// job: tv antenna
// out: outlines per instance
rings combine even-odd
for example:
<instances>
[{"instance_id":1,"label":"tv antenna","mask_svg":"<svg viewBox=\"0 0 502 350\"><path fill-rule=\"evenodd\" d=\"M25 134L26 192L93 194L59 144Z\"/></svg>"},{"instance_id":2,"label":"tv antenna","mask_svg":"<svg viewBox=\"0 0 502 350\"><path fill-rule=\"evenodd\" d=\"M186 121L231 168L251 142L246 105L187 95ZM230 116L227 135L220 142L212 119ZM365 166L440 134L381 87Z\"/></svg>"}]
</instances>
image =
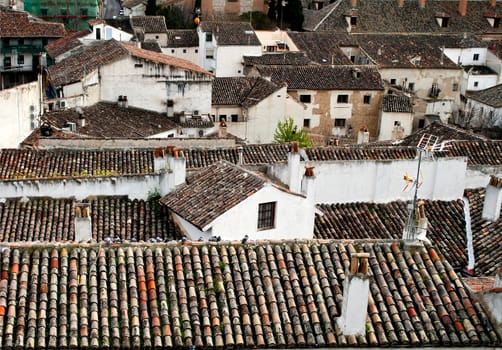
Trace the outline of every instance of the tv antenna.
<instances>
[{"instance_id":1,"label":"tv antenna","mask_svg":"<svg viewBox=\"0 0 502 350\"><path fill-rule=\"evenodd\" d=\"M412 241L417 239L427 241L426 234L428 222L425 214L424 201L418 201L418 190L423 182L423 177L421 171L421 163L423 158L432 158L435 151L443 149L442 147L438 142L438 137L430 134L423 134L416 147L418 155L417 175L415 179L409 177L406 173L404 179L407 183L405 190L411 183L412 189L414 186L414 195L412 203L409 204L408 208L409 210L407 223L403 231L402 240Z\"/></svg>"}]
</instances>

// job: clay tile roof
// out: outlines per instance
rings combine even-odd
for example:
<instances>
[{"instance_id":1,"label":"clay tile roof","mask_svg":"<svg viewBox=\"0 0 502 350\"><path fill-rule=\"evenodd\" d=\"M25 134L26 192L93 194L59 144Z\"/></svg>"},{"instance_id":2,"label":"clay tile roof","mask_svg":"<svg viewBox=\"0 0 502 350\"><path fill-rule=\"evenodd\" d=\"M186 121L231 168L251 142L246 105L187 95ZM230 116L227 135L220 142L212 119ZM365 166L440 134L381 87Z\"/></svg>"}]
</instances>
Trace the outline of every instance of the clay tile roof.
<instances>
[{"instance_id":1,"label":"clay tile roof","mask_svg":"<svg viewBox=\"0 0 502 350\"><path fill-rule=\"evenodd\" d=\"M48 68L51 81L54 86L59 86L69 84L77 81L100 66L113 62L121 58L129 55L162 64L174 66L207 75L212 75L210 73L199 66L186 60L139 48L135 45L113 40L98 41L84 48L82 52L73 55Z\"/></svg>"},{"instance_id":2,"label":"clay tile roof","mask_svg":"<svg viewBox=\"0 0 502 350\"><path fill-rule=\"evenodd\" d=\"M218 45L235 45L246 46L251 45L256 46L261 44L250 23L246 22L210 22L202 21L199 26L202 32L211 32L216 39Z\"/></svg>"},{"instance_id":3,"label":"clay tile roof","mask_svg":"<svg viewBox=\"0 0 502 350\"><path fill-rule=\"evenodd\" d=\"M400 239L408 217L407 201L395 201L386 204L370 203L323 204L318 206L324 215L316 215L314 233L315 238L330 239ZM462 199L451 201L425 201L425 211L429 223L427 236L433 244L439 247L445 258L453 267L462 268L468 264L464 203ZM475 190L468 190L468 195L476 265L475 269L476 275L494 275L497 267L502 264L502 257L489 253L502 244L502 236L500 228L502 223L502 218L493 223L483 220L481 216L484 194L484 188Z\"/></svg>"},{"instance_id":4,"label":"clay tile roof","mask_svg":"<svg viewBox=\"0 0 502 350\"><path fill-rule=\"evenodd\" d=\"M106 19L105 22L106 24L111 26L128 33L130 34L134 34L129 17L118 17L120 18L110 19Z\"/></svg>"},{"instance_id":5,"label":"clay tile roof","mask_svg":"<svg viewBox=\"0 0 502 350\"><path fill-rule=\"evenodd\" d=\"M380 75L378 71L374 69L368 68L332 66L311 66L281 67L259 66L258 70L261 76L266 77L271 77L272 82L278 85L286 83L289 89L330 90L379 90L383 89L383 83ZM358 78L354 77L356 70L358 73Z\"/></svg>"},{"instance_id":6,"label":"clay tile roof","mask_svg":"<svg viewBox=\"0 0 502 350\"><path fill-rule=\"evenodd\" d=\"M414 112L413 111L413 106L410 97L402 95L402 96L395 95L391 95L387 94L383 98L382 108L384 112L410 113Z\"/></svg>"},{"instance_id":7,"label":"clay tile roof","mask_svg":"<svg viewBox=\"0 0 502 350\"><path fill-rule=\"evenodd\" d=\"M131 26L134 28L138 27L142 29L144 33L167 33L167 28L164 16L132 16L130 19Z\"/></svg>"},{"instance_id":8,"label":"clay tile roof","mask_svg":"<svg viewBox=\"0 0 502 350\"><path fill-rule=\"evenodd\" d=\"M502 28L492 28L484 14L489 13L498 15L502 13L502 4L498 1L493 9L487 1L468 1L466 16L461 16L458 11L458 0L428 0L425 7L421 9L417 1L405 0L403 6L399 8L398 1L392 0L359 0L357 4L357 24L350 29L351 34L364 33L478 33L502 33ZM344 16L352 11L351 0L338 0L318 11L310 10L304 10L304 29L310 31L323 31L346 32L349 27ZM447 27L443 28L437 22L436 18L438 14L449 18Z\"/></svg>"},{"instance_id":9,"label":"clay tile roof","mask_svg":"<svg viewBox=\"0 0 502 350\"><path fill-rule=\"evenodd\" d=\"M26 12L21 12L5 9L0 7L0 37L5 38L13 38L17 37L24 38L28 37L39 38L60 38L65 36L66 32L63 23L58 23L46 22L32 16Z\"/></svg>"},{"instance_id":10,"label":"clay tile roof","mask_svg":"<svg viewBox=\"0 0 502 350\"><path fill-rule=\"evenodd\" d=\"M400 248L398 243L286 241L282 243L245 244L193 244L185 246L179 244L118 246L38 246L4 249L1 256L0 309L4 322L0 323L2 348L91 348L95 349L180 348L197 347L209 349L237 347L262 349L273 348L402 347L406 346L443 347L499 346L501 341L485 307L465 286L460 278L434 247L424 247L412 252ZM344 336L335 322L341 311L346 276L345 269L355 251L369 252L370 287L365 335L359 336Z\"/></svg>"},{"instance_id":11,"label":"clay tile roof","mask_svg":"<svg viewBox=\"0 0 502 350\"><path fill-rule=\"evenodd\" d=\"M248 66L259 65L291 65L296 66L301 65L301 66L310 64L311 62L304 52L278 52L274 53L268 53L261 56L243 56L244 65Z\"/></svg>"},{"instance_id":12,"label":"clay tile roof","mask_svg":"<svg viewBox=\"0 0 502 350\"><path fill-rule=\"evenodd\" d=\"M258 103L279 89L279 87L273 83L265 79L258 77L224 77L220 78L215 78L212 82L212 105L238 105L247 108Z\"/></svg>"},{"instance_id":13,"label":"clay tile roof","mask_svg":"<svg viewBox=\"0 0 502 350\"><path fill-rule=\"evenodd\" d=\"M15 180L53 178L65 178L85 176L99 176L104 173L114 175L129 175L148 174L153 172L153 150L149 149L111 150L40 150L18 149L0 149L0 180Z\"/></svg>"},{"instance_id":14,"label":"clay tile roof","mask_svg":"<svg viewBox=\"0 0 502 350\"><path fill-rule=\"evenodd\" d=\"M502 108L502 84L500 84L484 90L474 92L468 96L471 99L495 108Z\"/></svg>"},{"instance_id":15,"label":"clay tile roof","mask_svg":"<svg viewBox=\"0 0 502 350\"><path fill-rule=\"evenodd\" d=\"M163 114L132 107L125 108L119 107L116 103L100 102L92 106L82 108L83 115L85 119L85 126L81 127L77 126L77 133L86 136L100 138L130 138L147 137L177 128L177 124L169 119ZM73 122L78 124L79 115L74 108L52 112L44 114L43 119L51 125L59 128L63 128L67 126L67 122Z\"/></svg>"},{"instance_id":16,"label":"clay tile roof","mask_svg":"<svg viewBox=\"0 0 502 350\"><path fill-rule=\"evenodd\" d=\"M201 230L227 211L263 188L268 181L265 178L226 161L219 161L204 169L188 178L186 184L181 185L174 191L161 198L160 203L166 206L174 212Z\"/></svg>"},{"instance_id":17,"label":"clay tile roof","mask_svg":"<svg viewBox=\"0 0 502 350\"><path fill-rule=\"evenodd\" d=\"M456 140L459 141L486 141L488 140L485 136L477 134L469 130L461 128L457 126L450 124L444 124L440 122L434 122L423 128L418 130L414 133L405 138L400 144L401 145L416 146L420 140L423 134L430 134L438 137L438 141L440 142Z\"/></svg>"},{"instance_id":18,"label":"clay tile roof","mask_svg":"<svg viewBox=\"0 0 502 350\"><path fill-rule=\"evenodd\" d=\"M149 40L141 42L141 48L145 50L152 51L160 53L162 53L162 50L159 43L157 41L153 40Z\"/></svg>"},{"instance_id":19,"label":"clay tile roof","mask_svg":"<svg viewBox=\"0 0 502 350\"><path fill-rule=\"evenodd\" d=\"M199 47L199 41L197 31L193 29L169 29L167 32L167 47Z\"/></svg>"},{"instance_id":20,"label":"clay tile roof","mask_svg":"<svg viewBox=\"0 0 502 350\"><path fill-rule=\"evenodd\" d=\"M50 57L55 58L60 55L83 44L78 39L85 36L89 34L89 30L82 30L70 33L64 37L56 40L45 46L45 49Z\"/></svg>"},{"instance_id":21,"label":"clay tile roof","mask_svg":"<svg viewBox=\"0 0 502 350\"><path fill-rule=\"evenodd\" d=\"M150 238L173 239L179 234L164 207L159 206L156 199L147 201L141 200L132 200L122 197L99 197L88 200L91 205L92 235L94 240L101 241L108 237L113 238L118 237L122 240L148 241ZM74 241L75 235L74 215L76 203L75 199L32 198L26 201L13 198L0 203L0 242L45 241Z\"/></svg>"},{"instance_id":22,"label":"clay tile roof","mask_svg":"<svg viewBox=\"0 0 502 350\"><path fill-rule=\"evenodd\" d=\"M321 64L338 65L351 65L353 64L347 56L340 48L340 46L358 46L357 42L351 37L346 34L317 32L289 32L288 35L299 49L304 52L311 61Z\"/></svg>"}]
</instances>

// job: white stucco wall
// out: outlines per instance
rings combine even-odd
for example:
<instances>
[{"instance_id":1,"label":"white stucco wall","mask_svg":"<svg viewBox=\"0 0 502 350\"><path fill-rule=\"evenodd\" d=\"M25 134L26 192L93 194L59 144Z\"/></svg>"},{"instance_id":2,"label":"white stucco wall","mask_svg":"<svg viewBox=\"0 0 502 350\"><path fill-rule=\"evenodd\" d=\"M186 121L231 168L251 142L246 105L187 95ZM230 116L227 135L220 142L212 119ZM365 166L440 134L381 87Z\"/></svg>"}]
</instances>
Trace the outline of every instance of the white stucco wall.
<instances>
[{"instance_id":1,"label":"white stucco wall","mask_svg":"<svg viewBox=\"0 0 502 350\"><path fill-rule=\"evenodd\" d=\"M176 57L187 60L193 63L198 65L200 64L199 49L198 47L162 47L161 49L164 54Z\"/></svg>"},{"instance_id":2,"label":"white stucco wall","mask_svg":"<svg viewBox=\"0 0 502 350\"><path fill-rule=\"evenodd\" d=\"M185 71L171 66L165 66L145 61L139 61L132 57L129 57L101 67L100 71L101 81L101 100L115 102L120 95L127 96L129 105L162 113L167 111L167 100L174 100L173 112L190 112L197 110L202 114L210 114L211 106L211 79L208 75L194 74L187 78ZM142 64L142 67L135 67L135 63ZM192 72L188 71L189 76Z\"/></svg>"},{"instance_id":3,"label":"white stucco wall","mask_svg":"<svg viewBox=\"0 0 502 350\"><path fill-rule=\"evenodd\" d=\"M467 189L471 189L475 188L486 187L489 182L490 176L493 175L498 177L502 177L502 166L469 166L466 172L465 183L464 187Z\"/></svg>"},{"instance_id":4,"label":"white stucco wall","mask_svg":"<svg viewBox=\"0 0 502 350\"><path fill-rule=\"evenodd\" d=\"M339 161L309 162L315 169L316 180L314 201L318 203L376 202L383 203L398 200L410 200L413 196L413 191L410 185L403 191L406 184L402 177L407 173L412 178L416 177L417 165L417 160L398 160L378 161L371 160L367 161ZM461 197L464 189L466 173L466 157L456 158L438 158L434 160L423 160L421 167L423 182L418 192L420 198L436 200L453 200ZM274 164L269 168L269 172L285 183L289 183L288 164ZM300 169L304 169L305 163L300 163Z\"/></svg>"},{"instance_id":5,"label":"white stucco wall","mask_svg":"<svg viewBox=\"0 0 502 350\"><path fill-rule=\"evenodd\" d=\"M13 88L0 91L0 119L2 122L0 129L0 148L15 148L33 131L32 122L37 120L40 112L40 90L39 83L35 81L27 84L17 86Z\"/></svg>"},{"instance_id":6,"label":"white stucco wall","mask_svg":"<svg viewBox=\"0 0 502 350\"><path fill-rule=\"evenodd\" d=\"M114 39L118 41L130 41L133 36L132 34L126 32L114 27L105 24L105 23L101 23L93 26L92 31L89 35L84 36L81 40L83 41L106 40ZM97 32L99 28L100 34L100 39L97 38Z\"/></svg>"},{"instance_id":7,"label":"white stucco wall","mask_svg":"<svg viewBox=\"0 0 502 350\"><path fill-rule=\"evenodd\" d=\"M485 65L487 58L487 48L445 48L444 53L450 60L457 64L466 66L467 65ZM479 56L477 60L474 60L474 54L478 54Z\"/></svg>"},{"instance_id":8,"label":"white stucco wall","mask_svg":"<svg viewBox=\"0 0 502 350\"><path fill-rule=\"evenodd\" d=\"M284 42L288 47L289 51L299 51L297 47L288 35L287 31L283 31L279 29L273 30L255 30L255 33L262 45L262 51L266 53L267 46L276 46L280 42Z\"/></svg>"},{"instance_id":9,"label":"white stucco wall","mask_svg":"<svg viewBox=\"0 0 502 350\"><path fill-rule=\"evenodd\" d=\"M486 89L496 85L499 77L495 74L476 74L473 69L470 71L464 72L463 77L462 88L462 92L464 95L466 91L478 91Z\"/></svg>"},{"instance_id":10,"label":"white stucco wall","mask_svg":"<svg viewBox=\"0 0 502 350\"><path fill-rule=\"evenodd\" d=\"M313 236L314 212L314 207L313 202L304 197L285 192L270 185L265 187L236 206L230 209L224 214L217 218L211 225L213 235L219 236L224 240L240 240L247 234L250 239L289 239L293 238L304 239L311 239ZM268 230L257 230L258 211L259 203L276 202L275 221L275 228Z\"/></svg>"},{"instance_id":11,"label":"white stucco wall","mask_svg":"<svg viewBox=\"0 0 502 350\"><path fill-rule=\"evenodd\" d=\"M403 129L403 138L411 134L413 125L413 113L398 113L382 112L380 120L380 128L378 138L379 141L386 140L393 140L393 131L395 126L395 122L400 122L400 125Z\"/></svg>"},{"instance_id":12,"label":"white stucco wall","mask_svg":"<svg viewBox=\"0 0 502 350\"><path fill-rule=\"evenodd\" d=\"M218 46L215 53L216 67L215 73L217 77L221 77L244 76L243 71L242 56L261 56L261 46L258 45L254 46L241 46L235 45L233 46Z\"/></svg>"}]
</instances>

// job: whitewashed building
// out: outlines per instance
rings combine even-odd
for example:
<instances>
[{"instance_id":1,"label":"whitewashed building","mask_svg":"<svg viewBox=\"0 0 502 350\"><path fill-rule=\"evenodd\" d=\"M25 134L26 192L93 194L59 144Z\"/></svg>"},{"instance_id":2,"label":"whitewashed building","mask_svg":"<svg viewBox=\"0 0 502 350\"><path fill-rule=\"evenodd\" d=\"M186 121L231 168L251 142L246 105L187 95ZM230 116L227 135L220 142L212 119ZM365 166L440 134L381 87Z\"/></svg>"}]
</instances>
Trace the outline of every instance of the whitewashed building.
<instances>
[{"instance_id":1,"label":"whitewashed building","mask_svg":"<svg viewBox=\"0 0 502 350\"><path fill-rule=\"evenodd\" d=\"M397 140L402 139L412 133L413 121L413 108L411 98L404 95L399 96L397 95L384 95L382 102L382 107L379 125L379 131L378 140Z\"/></svg>"},{"instance_id":2,"label":"whitewashed building","mask_svg":"<svg viewBox=\"0 0 502 350\"><path fill-rule=\"evenodd\" d=\"M466 127L477 128L483 128L502 127L502 83L493 87L480 91L478 91L467 96L467 101L462 122L464 123Z\"/></svg>"}]
</instances>

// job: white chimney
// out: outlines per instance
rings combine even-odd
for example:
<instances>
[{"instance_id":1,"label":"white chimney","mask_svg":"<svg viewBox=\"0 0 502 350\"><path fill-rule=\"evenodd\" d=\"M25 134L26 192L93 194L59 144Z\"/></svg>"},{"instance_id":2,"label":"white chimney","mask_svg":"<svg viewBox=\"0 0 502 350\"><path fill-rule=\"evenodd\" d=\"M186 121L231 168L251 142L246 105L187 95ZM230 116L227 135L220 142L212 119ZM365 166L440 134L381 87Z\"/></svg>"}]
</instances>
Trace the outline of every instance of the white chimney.
<instances>
[{"instance_id":1,"label":"white chimney","mask_svg":"<svg viewBox=\"0 0 502 350\"><path fill-rule=\"evenodd\" d=\"M186 160L183 154L183 149L174 147L172 149L172 154L168 158L168 162L170 171L170 175L172 179L171 184L175 187L185 182L186 178Z\"/></svg>"},{"instance_id":2,"label":"white chimney","mask_svg":"<svg viewBox=\"0 0 502 350\"><path fill-rule=\"evenodd\" d=\"M301 186L301 192L310 200L314 200L315 196L315 183L314 166L310 165L306 165L305 168L305 172L302 179Z\"/></svg>"},{"instance_id":3,"label":"white chimney","mask_svg":"<svg viewBox=\"0 0 502 350\"><path fill-rule=\"evenodd\" d=\"M300 166L300 159L299 146L298 142L293 142L291 145L290 151L288 154L288 182L289 190L296 193L299 193L301 189Z\"/></svg>"},{"instance_id":4,"label":"white chimney","mask_svg":"<svg viewBox=\"0 0 502 350\"><path fill-rule=\"evenodd\" d=\"M364 335L366 322L370 280L368 274L368 265L369 253L352 253L351 258L350 271L347 271L344 283L342 309L341 316L337 318L337 322L344 335Z\"/></svg>"},{"instance_id":5,"label":"white chimney","mask_svg":"<svg viewBox=\"0 0 502 350\"><path fill-rule=\"evenodd\" d=\"M237 148L238 152L238 165L243 165L243 148L244 147L240 146Z\"/></svg>"},{"instance_id":6,"label":"white chimney","mask_svg":"<svg viewBox=\"0 0 502 350\"><path fill-rule=\"evenodd\" d=\"M502 178L498 178L495 176L491 176L488 184L486 190L484 202L483 206L482 217L484 220L497 221L500 217L501 206L502 200Z\"/></svg>"},{"instance_id":7,"label":"white chimney","mask_svg":"<svg viewBox=\"0 0 502 350\"><path fill-rule=\"evenodd\" d=\"M90 211L90 203L75 203L75 242L86 242L92 240L92 228Z\"/></svg>"},{"instance_id":8,"label":"white chimney","mask_svg":"<svg viewBox=\"0 0 502 350\"><path fill-rule=\"evenodd\" d=\"M167 160L165 154L165 149L162 147L156 147L154 153L154 171L155 173L160 172L167 169L166 168L167 164Z\"/></svg>"},{"instance_id":9,"label":"white chimney","mask_svg":"<svg viewBox=\"0 0 502 350\"><path fill-rule=\"evenodd\" d=\"M218 135L219 138L226 138L227 136L227 127L226 123L224 119L221 119L219 124Z\"/></svg>"},{"instance_id":10,"label":"white chimney","mask_svg":"<svg viewBox=\"0 0 502 350\"><path fill-rule=\"evenodd\" d=\"M357 142L357 144L368 143L369 141L369 133L366 127L361 127L361 128L358 133Z\"/></svg>"}]
</instances>

